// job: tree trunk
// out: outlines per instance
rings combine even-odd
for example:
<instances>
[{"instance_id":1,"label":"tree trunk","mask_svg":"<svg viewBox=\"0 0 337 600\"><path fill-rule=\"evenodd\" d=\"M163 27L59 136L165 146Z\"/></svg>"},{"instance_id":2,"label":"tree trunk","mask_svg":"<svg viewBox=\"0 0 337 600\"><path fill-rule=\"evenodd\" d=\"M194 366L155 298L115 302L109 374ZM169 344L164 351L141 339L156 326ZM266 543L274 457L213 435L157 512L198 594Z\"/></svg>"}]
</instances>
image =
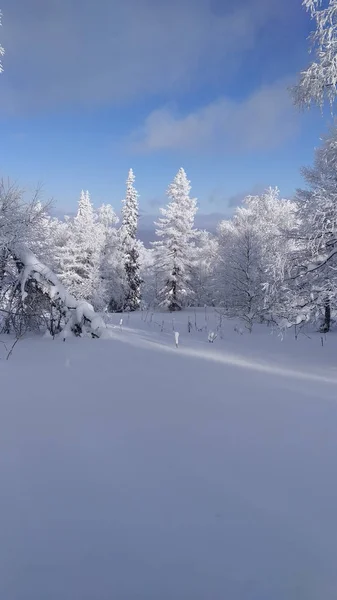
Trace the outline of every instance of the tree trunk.
<instances>
[{"instance_id":1,"label":"tree trunk","mask_svg":"<svg viewBox=\"0 0 337 600\"><path fill-rule=\"evenodd\" d=\"M327 298L325 302L324 324L323 327L324 332L326 333L330 331L331 323L331 307L329 298Z\"/></svg>"}]
</instances>

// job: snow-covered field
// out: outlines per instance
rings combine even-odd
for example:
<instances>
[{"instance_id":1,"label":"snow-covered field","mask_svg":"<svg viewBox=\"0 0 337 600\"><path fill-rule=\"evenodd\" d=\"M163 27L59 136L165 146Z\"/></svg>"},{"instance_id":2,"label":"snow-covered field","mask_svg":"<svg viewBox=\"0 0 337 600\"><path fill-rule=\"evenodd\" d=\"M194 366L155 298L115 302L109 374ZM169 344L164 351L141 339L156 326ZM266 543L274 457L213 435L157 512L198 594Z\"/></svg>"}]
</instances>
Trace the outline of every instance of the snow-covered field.
<instances>
[{"instance_id":1,"label":"snow-covered field","mask_svg":"<svg viewBox=\"0 0 337 600\"><path fill-rule=\"evenodd\" d=\"M194 312L190 313L193 330L187 333L187 313L172 316L131 314L119 327L120 315L111 316L111 340L69 339L64 342L31 337L18 342L9 361L0 360L0 599L7 600L333 600L337 597L337 335L329 335L322 346L320 334L300 335L296 342L292 332L283 339L264 326L242 335L234 331L235 322L225 322L214 344L207 343L207 332L194 330ZM180 332L180 348L174 346L173 327ZM202 310L196 315L199 330L205 325ZM211 310L207 329L216 329Z\"/></svg>"}]
</instances>

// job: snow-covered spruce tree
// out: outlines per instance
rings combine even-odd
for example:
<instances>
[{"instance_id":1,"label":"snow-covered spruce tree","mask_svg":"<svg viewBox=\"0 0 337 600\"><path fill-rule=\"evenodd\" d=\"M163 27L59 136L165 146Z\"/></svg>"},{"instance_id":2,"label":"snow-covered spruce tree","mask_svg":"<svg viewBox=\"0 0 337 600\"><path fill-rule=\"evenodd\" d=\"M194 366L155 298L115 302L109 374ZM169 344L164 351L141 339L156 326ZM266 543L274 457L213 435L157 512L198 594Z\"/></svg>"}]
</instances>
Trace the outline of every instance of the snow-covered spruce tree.
<instances>
[{"instance_id":1,"label":"snow-covered spruce tree","mask_svg":"<svg viewBox=\"0 0 337 600\"><path fill-rule=\"evenodd\" d=\"M159 304L171 311L180 310L193 299L193 291L190 283L192 266L195 256L195 243L196 231L194 227L194 220L197 209L197 200L190 198L191 185L182 167L178 172L174 180L170 185L167 192L170 201L166 207L161 209L162 217L158 220L156 234L161 239L153 243L155 250L155 260L160 279L159 290Z\"/></svg>"},{"instance_id":2,"label":"snow-covered spruce tree","mask_svg":"<svg viewBox=\"0 0 337 600\"><path fill-rule=\"evenodd\" d=\"M314 54L315 58L308 68L301 72L297 85L292 89L292 93L295 104L301 107L310 107L311 104L318 104L322 109L325 99L332 105L337 95L337 0L327 0L323 3L322 0L303 0L302 4L311 14L312 19L316 22L316 29L311 35L311 50Z\"/></svg>"},{"instance_id":3,"label":"snow-covered spruce tree","mask_svg":"<svg viewBox=\"0 0 337 600\"><path fill-rule=\"evenodd\" d=\"M140 306L141 300L141 285L139 255L137 244L137 233L139 212L138 199L138 193L134 187L135 177L131 168L126 182L126 195L122 203L122 220L121 233L124 256L124 268L126 276L126 284L124 305L124 309L131 311L137 310Z\"/></svg>"},{"instance_id":4,"label":"snow-covered spruce tree","mask_svg":"<svg viewBox=\"0 0 337 600\"><path fill-rule=\"evenodd\" d=\"M3 71L3 67L2 63L1 58L4 54L4 48L3 48L0 43L0 73L4 72ZM2 25L2 13L0 9L0 28Z\"/></svg>"},{"instance_id":5,"label":"snow-covered spruce tree","mask_svg":"<svg viewBox=\"0 0 337 600\"><path fill-rule=\"evenodd\" d=\"M77 213L74 219L67 222L68 232L68 237L67 242L60 254L60 268L59 275L62 282L72 295L77 299L85 300L93 304L95 300L96 294L100 281L100 260L102 247L104 240L102 229L97 223L93 207L91 202L89 193L82 191L78 205Z\"/></svg>"}]
</instances>

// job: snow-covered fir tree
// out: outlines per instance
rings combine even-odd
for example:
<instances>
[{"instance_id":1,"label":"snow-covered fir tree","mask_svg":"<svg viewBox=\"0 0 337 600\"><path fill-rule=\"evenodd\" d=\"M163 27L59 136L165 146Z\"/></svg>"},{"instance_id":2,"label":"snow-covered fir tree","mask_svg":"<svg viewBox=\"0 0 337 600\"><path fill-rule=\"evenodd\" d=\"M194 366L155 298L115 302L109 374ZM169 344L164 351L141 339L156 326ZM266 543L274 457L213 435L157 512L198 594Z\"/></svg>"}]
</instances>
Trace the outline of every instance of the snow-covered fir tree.
<instances>
[{"instance_id":1,"label":"snow-covered fir tree","mask_svg":"<svg viewBox=\"0 0 337 600\"><path fill-rule=\"evenodd\" d=\"M81 299L86 300L91 303L95 303L96 293L99 288L100 282L100 262L102 247L104 240L102 229L97 223L93 207L90 198L89 192L82 191L79 201L77 213L74 219L67 222L67 242L60 254L60 270L59 274L63 283L76 299Z\"/></svg>"},{"instance_id":2,"label":"snow-covered fir tree","mask_svg":"<svg viewBox=\"0 0 337 600\"><path fill-rule=\"evenodd\" d=\"M124 256L124 267L126 278L124 309L132 311L136 310L140 307L141 299L141 285L140 270L139 253L137 245L137 233L139 212L138 199L138 193L134 187L135 177L131 168L126 182L126 195L123 200L122 213L122 221L121 232Z\"/></svg>"},{"instance_id":3,"label":"snow-covered fir tree","mask_svg":"<svg viewBox=\"0 0 337 600\"><path fill-rule=\"evenodd\" d=\"M156 265L160 276L159 291L159 305L172 311L180 310L193 299L193 291L191 285L191 274L192 266L195 256L195 243L196 231L194 227L194 220L197 209L197 200L190 197L191 186L184 170L181 168L167 190L167 194L170 200L166 208L161 208L162 217L158 220L156 234L161 240L154 242Z\"/></svg>"}]
</instances>

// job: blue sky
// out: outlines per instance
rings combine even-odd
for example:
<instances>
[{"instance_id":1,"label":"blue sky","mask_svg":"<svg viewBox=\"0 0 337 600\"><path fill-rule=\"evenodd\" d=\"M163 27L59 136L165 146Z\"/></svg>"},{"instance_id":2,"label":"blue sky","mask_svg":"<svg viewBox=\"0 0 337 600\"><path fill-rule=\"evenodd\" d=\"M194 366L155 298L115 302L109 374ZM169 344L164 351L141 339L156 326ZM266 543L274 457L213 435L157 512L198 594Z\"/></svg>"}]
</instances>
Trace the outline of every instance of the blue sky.
<instances>
[{"instance_id":1,"label":"blue sky","mask_svg":"<svg viewBox=\"0 0 337 600\"><path fill-rule=\"evenodd\" d=\"M318 111L301 114L292 106L287 88L309 60L307 39L311 26L310 18L297 0L97 0L1 0L3 23L0 40L7 51L4 60L5 73L0 77L0 174L15 180L28 189L42 182L47 197L53 197L57 210L74 211L81 188L89 189L94 203L109 202L117 209L124 192L124 183L130 166L134 169L143 213L153 214L165 200L165 189L181 165L186 169L202 213L228 213L244 194L258 192L270 185L278 185L283 196L289 196L302 181L299 168L312 162L313 150L327 126L327 118L322 118Z\"/></svg>"}]
</instances>

